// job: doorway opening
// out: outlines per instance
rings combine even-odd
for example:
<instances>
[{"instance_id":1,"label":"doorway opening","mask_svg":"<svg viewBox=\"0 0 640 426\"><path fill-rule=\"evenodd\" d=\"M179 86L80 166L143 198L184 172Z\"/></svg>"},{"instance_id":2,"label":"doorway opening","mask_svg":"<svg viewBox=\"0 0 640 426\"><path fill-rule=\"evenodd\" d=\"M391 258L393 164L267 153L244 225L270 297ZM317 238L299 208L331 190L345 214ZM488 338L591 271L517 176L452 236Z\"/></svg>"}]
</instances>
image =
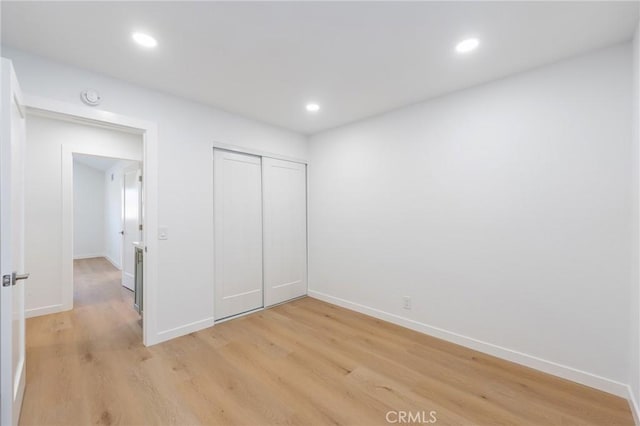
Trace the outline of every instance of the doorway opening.
<instances>
[{"instance_id":1,"label":"doorway opening","mask_svg":"<svg viewBox=\"0 0 640 426\"><path fill-rule=\"evenodd\" d=\"M72 310L76 311L74 304L74 279L84 271L99 270L111 271L110 281L117 283L116 290L129 295L127 303L118 303L142 323L132 325L138 340L148 346L159 342L155 319L157 271L156 241L148 235L148 229L157 229L157 127L155 123L97 110L88 110L71 105L40 98L27 98L27 117L26 217L27 226L25 251L26 261L33 270L31 286L27 290L25 317L31 317ZM140 190L135 198L139 201L137 211L142 229L137 236L132 233L130 239L141 241L139 254L130 262L122 246L118 254L106 247L107 237L103 235L104 251L93 251L86 245L84 254L74 250L82 247L74 237L74 165L81 156L106 161L132 161ZM123 289L123 275L119 269L124 268L125 261L138 267L141 287L140 296L134 299L132 291ZM124 283L135 290L135 273L125 275ZM117 236L124 246L122 222L120 223ZM96 290L94 276L88 279L90 286L89 293ZM89 265L96 255L102 255L102 263ZM122 179L128 171L122 162ZM134 303L141 308L138 314L134 307ZM85 268L74 268L74 262ZM92 255L86 259L73 259Z\"/></svg>"},{"instance_id":2,"label":"doorway opening","mask_svg":"<svg viewBox=\"0 0 640 426\"><path fill-rule=\"evenodd\" d=\"M136 249L142 247L142 230L143 226L142 207L142 161L73 153L73 272L74 308L101 303L110 304L124 315L142 321L142 290L141 263L143 258ZM140 315L135 317L134 310Z\"/></svg>"}]
</instances>

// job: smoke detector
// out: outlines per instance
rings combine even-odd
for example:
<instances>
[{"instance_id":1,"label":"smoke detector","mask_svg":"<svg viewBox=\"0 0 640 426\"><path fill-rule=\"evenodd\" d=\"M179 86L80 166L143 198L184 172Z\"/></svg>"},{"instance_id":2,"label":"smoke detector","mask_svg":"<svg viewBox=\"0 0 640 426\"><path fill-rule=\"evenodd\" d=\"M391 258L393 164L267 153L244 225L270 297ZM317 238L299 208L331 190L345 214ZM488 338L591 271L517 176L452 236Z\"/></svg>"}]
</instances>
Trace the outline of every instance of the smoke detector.
<instances>
[{"instance_id":1,"label":"smoke detector","mask_svg":"<svg viewBox=\"0 0 640 426\"><path fill-rule=\"evenodd\" d=\"M99 105L102 99L101 96L97 90L93 89L87 89L81 92L81 98L84 103L90 106L95 106Z\"/></svg>"}]
</instances>

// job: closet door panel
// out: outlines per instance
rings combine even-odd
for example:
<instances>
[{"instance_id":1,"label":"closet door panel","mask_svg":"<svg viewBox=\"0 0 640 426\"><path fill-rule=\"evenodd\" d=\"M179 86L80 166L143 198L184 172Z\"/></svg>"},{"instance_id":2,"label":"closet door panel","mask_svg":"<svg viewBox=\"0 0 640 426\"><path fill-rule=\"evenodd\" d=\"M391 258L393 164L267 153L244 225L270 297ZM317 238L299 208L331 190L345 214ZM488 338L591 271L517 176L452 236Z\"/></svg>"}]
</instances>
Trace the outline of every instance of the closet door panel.
<instances>
[{"instance_id":1,"label":"closet door panel","mask_svg":"<svg viewBox=\"0 0 640 426\"><path fill-rule=\"evenodd\" d=\"M215 318L220 319L263 307L262 244L262 196L261 157L219 150L214 150L214 264Z\"/></svg>"},{"instance_id":2,"label":"closet door panel","mask_svg":"<svg viewBox=\"0 0 640 426\"><path fill-rule=\"evenodd\" d=\"M306 165L298 163L273 159L264 157L263 162L264 273L265 307L307 294L307 290L306 191Z\"/></svg>"}]
</instances>

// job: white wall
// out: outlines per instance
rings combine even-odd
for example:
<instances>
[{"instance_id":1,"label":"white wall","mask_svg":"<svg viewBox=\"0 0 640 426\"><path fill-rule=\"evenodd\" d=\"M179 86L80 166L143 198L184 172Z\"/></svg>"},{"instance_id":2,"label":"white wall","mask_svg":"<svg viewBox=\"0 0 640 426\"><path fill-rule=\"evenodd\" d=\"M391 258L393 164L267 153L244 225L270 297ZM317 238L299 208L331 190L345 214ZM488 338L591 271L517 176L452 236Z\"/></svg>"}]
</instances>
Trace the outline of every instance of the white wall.
<instances>
[{"instance_id":1,"label":"white wall","mask_svg":"<svg viewBox=\"0 0 640 426\"><path fill-rule=\"evenodd\" d=\"M629 298L631 187L630 109L630 46L620 46L464 91L311 137L310 192L310 287L313 294L453 340L599 386L618 390L616 382L628 383ZM159 126L159 223L170 228L170 239L159 244L158 325L162 339L211 325L213 316L212 263L212 174L211 147L215 141L307 159L307 144L303 136L211 108L10 49L3 49L3 55L13 60L24 93L81 105L78 93L87 86L99 89L104 97L102 109L156 122ZM60 228L38 225L39 216L60 213L55 195L37 186L34 191L46 204L45 211L31 211L30 245L43 256L38 268L54 270L61 264L41 242ZM40 281L34 306L55 298L55 288ZM413 297L413 310L401 310L400 297ZM40 126L28 125L32 135Z\"/></svg>"},{"instance_id":2,"label":"white wall","mask_svg":"<svg viewBox=\"0 0 640 426\"><path fill-rule=\"evenodd\" d=\"M629 380L631 397L636 423L640 425L640 298L640 23L632 43L633 56L632 99L632 170L633 174L632 185L632 260L632 274L630 300L631 305L630 328L630 357Z\"/></svg>"},{"instance_id":3,"label":"white wall","mask_svg":"<svg viewBox=\"0 0 640 426\"><path fill-rule=\"evenodd\" d=\"M213 184L212 148L214 141L300 158L307 158L307 142L305 136L195 103L76 68L63 65L13 49L3 48L2 55L13 61L23 92L28 95L46 97L81 106L79 93L88 86L99 90L103 97L101 109L158 123L159 199L159 225L169 227L169 240L159 241L158 251L159 277L157 290L156 329L160 331L156 338L160 340L187 333L213 324Z\"/></svg>"},{"instance_id":4,"label":"white wall","mask_svg":"<svg viewBox=\"0 0 640 426\"><path fill-rule=\"evenodd\" d=\"M631 48L625 44L476 87L317 135L310 138L309 287L313 295L410 326L420 330L627 396L628 367L631 183L630 138ZM402 309L402 296L412 296L412 310Z\"/></svg>"},{"instance_id":5,"label":"white wall","mask_svg":"<svg viewBox=\"0 0 640 426\"><path fill-rule=\"evenodd\" d=\"M105 189L104 172L93 168L74 160L73 165L73 177L74 207L73 211L74 217L73 253L74 259L94 257L100 257L105 255Z\"/></svg>"},{"instance_id":6,"label":"white wall","mask_svg":"<svg viewBox=\"0 0 640 426\"><path fill-rule=\"evenodd\" d=\"M142 142L140 136L91 126L29 115L27 119L25 198L25 267L31 274L25 297L25 305L28 317L62 310L64 287L72 284L62 282L62 249L63 239L61 227L62 219L62 175L61 154L63 145L72 149L90 150L108 144L131 158L142 158Z\"/></svg>"},{"instance_id":7,"label":"white wall","mask_svg":"<svg viewBox=\"0 0 640 426\"><path fill-rule=\"evenodd\" d=\"M122 236L120 233L122 230L122 203L123 169L138 163L130 161L122 160L109 169L104 174L105 196L105 206L106 210L105 219L105 255L118 269L122 269Z\"/></svg>"}]
</instances>

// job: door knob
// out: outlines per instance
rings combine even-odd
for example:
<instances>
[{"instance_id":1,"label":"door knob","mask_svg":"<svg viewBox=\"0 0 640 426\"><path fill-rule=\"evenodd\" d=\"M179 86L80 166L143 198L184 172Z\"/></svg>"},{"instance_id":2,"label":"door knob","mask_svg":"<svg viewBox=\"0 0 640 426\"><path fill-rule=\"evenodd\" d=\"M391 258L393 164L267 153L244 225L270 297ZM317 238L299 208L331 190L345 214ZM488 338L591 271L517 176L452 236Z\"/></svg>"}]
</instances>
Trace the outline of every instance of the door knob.
<instances>
[{"instance_id":1,"label":"door knob","mask_svg":"<svg viewBox=\"0 0 640 426\"><path fill-rule=\"evenodd\" d=\"M17 281L21 280L25 280L29 278L30 274L28 273L22 274L18 274L15 272L13 272L12 275L12 285L16 285Z\"/></svg>"}]
</instances>

